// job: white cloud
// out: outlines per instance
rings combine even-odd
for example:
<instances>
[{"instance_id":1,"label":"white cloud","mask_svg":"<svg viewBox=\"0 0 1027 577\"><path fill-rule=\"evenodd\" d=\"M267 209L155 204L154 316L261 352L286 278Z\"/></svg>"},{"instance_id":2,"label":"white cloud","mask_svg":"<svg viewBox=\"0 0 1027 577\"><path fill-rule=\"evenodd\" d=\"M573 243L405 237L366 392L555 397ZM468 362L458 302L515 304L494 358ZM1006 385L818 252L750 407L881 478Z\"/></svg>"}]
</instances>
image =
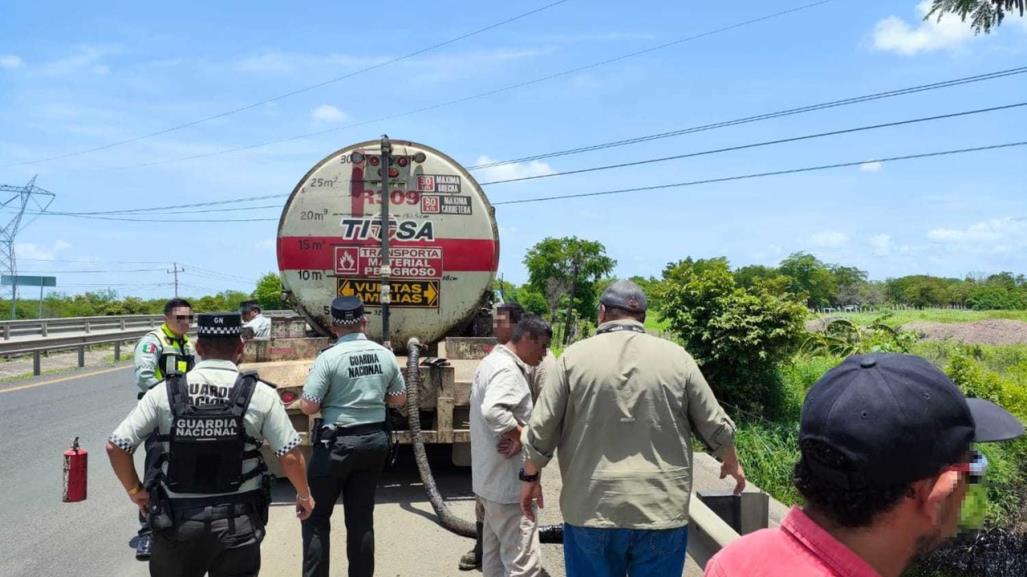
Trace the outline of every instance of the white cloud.
<instances>
[{"instance_id":1,"label":"white cloud","mask_svg":"<svg viewBox=\"0 0 1027 577\"><path fill-rule=\"evenodd\" d=\"M292 71L302 57L298 55L284 52L267 52L262 54L244 59L238 62L238 68L246 72L269 73L284 73Z\"/></svg>"},{"instance_id":2,"label":"white cloud","mask_svg":"<svg viewBox=\"0 0 1027 577\"><path fill-rule=\"evenodd\" d=\"M927 234L928 238L934 242L986 250L990 252L1004 252L1018 246L1023 247L1027 246L1027 222L1010 217L992 219L975 223L965 228L937 228L930 230Z\"/></svg>"},{"instance_id":3,"label":"white cloud","mask_svg":"<svg viewBox=\"0 0 1027 577\"><path fill-rule=\"evenodd\" d=\"M0 54L0 69L12 69L17 68L23 65L22 59L16 55L12 54Z\"/></svg>"},{"instance_id":4,"label":"white cloud","mask_svg":"<svg viewBox=\"0 0 1027 577\"><path fill-rule=\"evenodd\" d=\"M892 239L890 235L886 234L878 234L869 238L868 241L872 248L875 255L880 256L886 256L890 254L892 249Z\"/></svg>"},{"instance_id":5,"label":"white cloud","mask_svg":"<svg viewBox=\"0 0 1027 577\"><path fill-rule=\"evenodd\" d=\"M874 173L879 172L882 168L882 163L877 161L867 162L859 165L859 170L862 172L870 172Z\"/></svg>"},{"instance_id":6,"label":"white cloud","mask_svg":"<svg viewBox=\"0 0 1027 577\"><path fill-rule=\"evenodd\" d=\"M50 247L43 246L32 243L15 243L15 249L16 259L37 260L53 260L60 252L72 248L71 244L63 240L56 240Z\"/></svg>"},{"instance_id":7,"label":"white cloud","mask_svg":"<svg viewBox=\"0 0 1027 577\"><path fill-rule=\"evenodd\" d=\"M311 115L312 119L319 122L334 123L346 121L349 117L343 111L336 107L328 104L324 104L317 107L311 111Z\"/></svg>"},{"instance_id":8,"label":"white cloud","mask_svg":"<svg viewBox=\"0 0 1027 577\"><path fill-rule=\"evenodd\" d=\"M42 74L49 76L67 76L82 72L89 72L93 74L102 76L110 74L111 70L109 66L101 62L104 58L121 52L120 48L105 46L97 46L87 45L78 47L71 55L60 59L48 62L41 67Z\"/></svg>"},{"instance_id":9,"label":"white cloud","mask_svg":"<svg viewBox=\"0 0 1027 577\"><path fill-rule=\"evenodd\" d=\"M543 161L528 161L530 162L517 163L491 167L476 171L475 177L478 181L483 182L514 179L552 174L556 171L547 163ZM478 165L491 163L496 161L486 155L480 155L476 161Z\"/></svg>"},{"instance_id":10,"label":"white cloud","mask_svg":"<svg viewBox=\"0 0 1027 577\"><path fill-rule=\"evenodd\" d=\"M911 25L901 18L893 15L878 22L873 33L873 46L876 50L894 52L909 56L924 52L931 52L939 50L953 49L975 38L973 31L969 23L963 23L958 16L947 14L940 19L935 15L926 20L923 19L930 10L932 4L931 0L923 0L916 5L918 19Z\"/></svg>"},{"instance_id":11,"label":"white cloud","mask_svg":"<svg viewBox=\"0 0 1027 577\"><path fill-rule=\"evenodd\" d=\"M848 242L848 236L842 232L834 231L824 231L813 234L809 239L810 244L817 247L832 248L843 246Z\"/></svg>"}]
</instances>

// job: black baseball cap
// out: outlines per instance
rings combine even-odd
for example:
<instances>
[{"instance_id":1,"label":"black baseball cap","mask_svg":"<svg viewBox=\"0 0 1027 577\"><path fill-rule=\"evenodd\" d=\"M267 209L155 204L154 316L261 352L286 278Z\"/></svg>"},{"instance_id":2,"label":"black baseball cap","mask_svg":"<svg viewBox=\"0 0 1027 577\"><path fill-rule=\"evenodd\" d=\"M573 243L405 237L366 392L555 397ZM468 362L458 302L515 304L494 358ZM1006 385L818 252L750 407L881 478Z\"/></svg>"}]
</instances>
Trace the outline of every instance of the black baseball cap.
<instances>
[{"instance_id":1,"label":"black baseball cap","mask_svg":"<svg viewBox=\"0 0 1027 577\"><path fill-rule=\"evenodd\" d=\"M850 357L829 371L810 389L803 406L800 427L800 446L807 441L822 442L844 455L855 467L842 467L835 463L822 462L808 453L803 459L815 472L842 488L879 487L901 485L930 477L946 467L961 462L972 443L1008 440L1024 435L1024 426L1016 417L994 403L981 399L966 399L954 383L932 363L919 356L887 353L874 353Z\"/></svg>"},{"instance_id":2,"label":"black baseball cap","mask_svg":"<svg viewBox=\"0 0 1027 577\"><path fill-rule=\"evenodd\" d=\"M357 324L363 320L365 316L363 302L359 297L353 296L343 296L334 298L331 304L331 314L334 324L345 325L353 325Z\"/></svg>"},{"instance_id":3,"label":"black baseball cap","mask_svg":"<svg viewBox=\"0 0 1027 577\"><path fill-rule=\"evenodd\" d=\"M241 311L246 312L255 309L261 309L259 301L255 300L247 300L240 303L239 307Z\"/></svg>"},{"instance_id":4,"label":"black baseball cap","mask_svg":"<svg viewBox=\"0 0 1027 577\"><path fill-rule=\"evenodd\" d=\"M609 308L616 308L628 311L634 313L641 313L646 311L647 307L647 300L646 296L640 287L633 282L626 280L622 280L614 283L607 287L603 292L600 298L600 303Z\"/></svg>"}]
</instances>

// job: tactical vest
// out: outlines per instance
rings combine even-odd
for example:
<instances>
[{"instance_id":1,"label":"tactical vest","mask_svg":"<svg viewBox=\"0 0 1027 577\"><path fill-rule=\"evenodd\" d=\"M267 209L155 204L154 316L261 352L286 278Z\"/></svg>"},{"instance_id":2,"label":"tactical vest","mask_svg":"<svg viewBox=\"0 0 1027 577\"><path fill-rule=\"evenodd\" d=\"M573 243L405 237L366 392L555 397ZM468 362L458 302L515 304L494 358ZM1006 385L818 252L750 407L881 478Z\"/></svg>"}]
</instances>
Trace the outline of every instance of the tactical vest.
<instances>
[{"instance_id":1,"label":"tactical vest","mask_svg":"<svg viewBox=\"0 0 1027 577\"><path fill-rule=\"evenodd\" d=\"M183 335L180 341L164 324L160 328L149 333L157 337L162 348L155 371L155 378L162 380L171 376L184 374L193 368L195 361L195 355L191 353L192 349L187 335Z\"/></svg>"},{"instance_id":2,"label":"tactical vest","mask_svg":"<svg viewBox=\"0 0 1027 577\"><path fill-rule=\"evenodd\" d=\"M267 469L259 453L260 441L246 434L244 419L257 383L257 377L252 374L240 374L225 402L199 406L194 405L189 396L186 378L180 375L169 377L166 382L167 392L172 415L171 428L169 434L158 436L159 440L169 443L169 449L166 455L167 471L161 475L167 488L177 493L211 494L236 492L244 482L263 474ZM246 473L242 472L243 460L258 459L257 467ZM246 443L254 447L247 450Z\"/></svg>"}]
</instances>

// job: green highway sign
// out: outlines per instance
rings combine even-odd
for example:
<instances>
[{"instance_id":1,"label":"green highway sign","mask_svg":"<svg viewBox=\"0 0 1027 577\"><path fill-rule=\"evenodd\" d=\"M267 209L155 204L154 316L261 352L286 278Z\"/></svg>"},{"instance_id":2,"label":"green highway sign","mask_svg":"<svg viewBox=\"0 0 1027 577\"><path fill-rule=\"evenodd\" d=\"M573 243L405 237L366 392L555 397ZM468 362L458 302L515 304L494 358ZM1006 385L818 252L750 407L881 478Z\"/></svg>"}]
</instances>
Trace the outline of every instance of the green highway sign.
<instances>
[{"instance_id":1,"label":"green highway sign","mask_svg":"<svg viewBox=\"0 0 1027 577\"><path fill-rule=\"evenodd\" d=\"M9 286L13 285L20 286L56 287L56 277L50 276L33 276L15 275L17 276L2 275L0 278L0 285Z\"/></svg>"}]
</instances>

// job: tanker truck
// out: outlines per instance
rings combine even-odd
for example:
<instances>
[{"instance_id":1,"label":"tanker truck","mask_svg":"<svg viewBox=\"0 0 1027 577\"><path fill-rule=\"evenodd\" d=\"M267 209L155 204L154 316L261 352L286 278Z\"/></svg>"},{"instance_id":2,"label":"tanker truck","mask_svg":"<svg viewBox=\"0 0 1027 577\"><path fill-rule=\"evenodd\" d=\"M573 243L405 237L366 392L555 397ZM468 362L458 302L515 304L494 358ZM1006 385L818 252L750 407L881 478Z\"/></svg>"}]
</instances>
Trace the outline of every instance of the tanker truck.
<instances>
[{"instance_id":1,"label":"tanker truck","mask_svg":"<svg viewBox=\"0 0 1027 577\"><path fill-rule=\"evenodd\" d=\"M383 323L389 326L387 338L407 369L408 403L401 416L390 416L395 443L414 443L420 466L423 459L423 443L451 444L454 464L470 465L468 416L470 385L477 363L494 345L491 335L492 288L498 264L499 242L493 207L470 173L442 152L411 141L365 141L334 152L316 164L296 185L282 211L277 231L277 260L283 287L283 300L295 316L275 319L270 340L247 342L242 369L257 371L262 379L276 386L309 457L312 419L299 410L300 393L316 353L332 344L330 304L335 297L355 295L363 299L369 320L367 338L383 342ZM388 214L388 262L383 258L382 209ZM383 165L383 148L392 149ZM265 454L268 464L278 462Z\"/></svg>"}]
</instances>

